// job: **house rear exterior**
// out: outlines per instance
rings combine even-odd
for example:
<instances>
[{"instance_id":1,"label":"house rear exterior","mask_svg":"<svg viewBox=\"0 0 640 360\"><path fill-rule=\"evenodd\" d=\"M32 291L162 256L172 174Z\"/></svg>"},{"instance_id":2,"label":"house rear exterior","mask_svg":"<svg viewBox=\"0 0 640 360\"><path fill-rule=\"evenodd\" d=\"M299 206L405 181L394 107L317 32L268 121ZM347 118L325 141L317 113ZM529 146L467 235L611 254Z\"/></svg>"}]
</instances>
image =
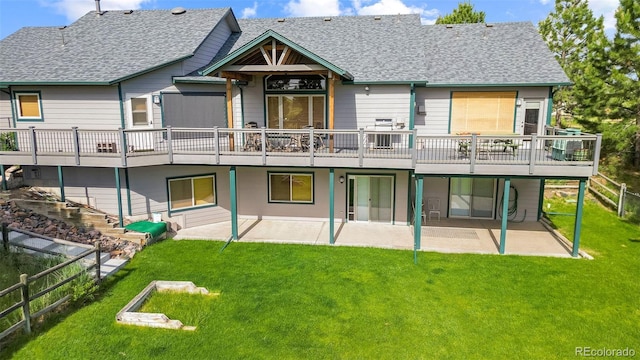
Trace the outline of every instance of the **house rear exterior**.
<instances>
[{"instance_id":1,"label":"house rear exterior","mask_svg":"<svg viewBox=\"0 0 640 360\"><path fill-rule=\"evenodd\" d=\"M531 23L422 25L418 15L331 17L271 19L236 19L230 8L180 11L159 10L90 12L66 28L24 28L0 41L0 126L2 167L16 164L24 167L25 183L51 190L66 199L86 203L125 219L145 219L158 212L177 229L230 221L236 239L238 218L329 221L332 244L336 222L379 222L413 227L418 240L423 221L437 217L504 220L533 221L540 220L545 178L579 179L583 196L585 180L597 171L600 137L568 130L557 133L550 127L553 87L570 83Z\"/></svg>"}]
</instances>

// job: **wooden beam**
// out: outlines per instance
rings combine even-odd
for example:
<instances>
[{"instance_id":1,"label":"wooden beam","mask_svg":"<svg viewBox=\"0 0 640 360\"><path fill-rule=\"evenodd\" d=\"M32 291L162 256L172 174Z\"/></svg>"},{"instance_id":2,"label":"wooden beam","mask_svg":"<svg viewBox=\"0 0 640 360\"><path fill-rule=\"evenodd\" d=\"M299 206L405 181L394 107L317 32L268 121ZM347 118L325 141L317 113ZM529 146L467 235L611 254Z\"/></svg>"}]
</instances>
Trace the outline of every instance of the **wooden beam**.
<instances>
[{"instance_id":1,"label":"wooden beam","mask_svg":"<svg viewBox=\"0 0 640 360\"><path fill-rule=\"evenodd\" d=\"M227 125L230 129L234 127L233 117L232 88L232 79L227 77L226 82L226 91L227 113ZM234 151L234 137L233 132L229 132L229 143L230 151ZM217 148L216 151L220 151Z\"/></svg>"},{"instance_id":2,"label":"wooden beam","mask_svg":"<svg viewBox=\"0 0 640 360\"><path fill-rule=\"evenodd\" d=\"M273 64L270 59L264 48L265 47L260 47L260 50L262 54L268 65L273 65Z\"/></svg>"},{"instance_id":3,"label":"wooden beam","mask_svg":"<svg viewBox=\"0 0 640 360\"><path fill-rule=\"evenodd\" d=\"M221 77L229 79L234 79L244 81L251 81L253 80L253 76L248 74L244 74L235 72L226 71L222 71L220 74Z\"/></svg>"},{"instance_id":4,"label":"wooden beam","mask_svg":"<svg viewBox=\"0 0 640 360\"><path fill-rule=\"evenodd\" d=\"M284 64L282 65L234 65L226 66L225 69L226 71L237 72L291 72L314 71L327 71L326 67L318 64L300 64L288 65Z\"/></svg>"},{"instance_id":5,"label":"wooden beam","mask_svg":"<svg viewBox=\"0 0 640 360\"><path fill-rule=\"evenodd\" d=\"M276 40L274 39L272 39L272 50L271 48L272 55L272 59L271 64L275 64L277 63L276 48Z\"/></svg>"},{"instance_id":6,"label":"wooden beam","mask_svg":"<svg viewBox=\"0 0 640 360\"><path fill-rule=\"evenodd\" d=\"M335 115L334 117L335 109L335 76L330 70L328 73L329 80L328 83L328 126L329 130L334 130L334 123ZM329 141L329 149L330 153L334 153L334 138L333 134L330 134Z\"/></svg>"},{"instance_id":7,"label":"wooden beam","mask_svg":"<svg viewBox=\"0 0 640 360\"><path fill-rule=\"evenodd\" d=\"M290 50L288 46L285 46L285 47L277 63L278 67L279 66L284 62L285 62L289 55Z\"/></svg>"}]
</instances>

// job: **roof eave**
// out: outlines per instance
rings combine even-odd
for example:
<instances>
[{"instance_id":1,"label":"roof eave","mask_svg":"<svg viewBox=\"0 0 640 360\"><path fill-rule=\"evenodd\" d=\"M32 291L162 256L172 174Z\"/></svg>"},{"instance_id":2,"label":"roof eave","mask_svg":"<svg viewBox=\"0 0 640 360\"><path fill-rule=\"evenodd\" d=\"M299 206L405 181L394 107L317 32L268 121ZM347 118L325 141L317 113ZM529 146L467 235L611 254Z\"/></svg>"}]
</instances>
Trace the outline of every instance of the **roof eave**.
<instances>
[{"instance_id":1,"label":"roof eave","mask_svg":"<svg viewBox=\"0 0 640 360\"><path fill-rule=\"evenodd\" d=\"M521 82L519 83L427 83L426 86L429 87L502 87L525 86L543 87L554 86L569 86L574 84L570 82L549 82L531 83Z\"/></svg>"}]
</instances>

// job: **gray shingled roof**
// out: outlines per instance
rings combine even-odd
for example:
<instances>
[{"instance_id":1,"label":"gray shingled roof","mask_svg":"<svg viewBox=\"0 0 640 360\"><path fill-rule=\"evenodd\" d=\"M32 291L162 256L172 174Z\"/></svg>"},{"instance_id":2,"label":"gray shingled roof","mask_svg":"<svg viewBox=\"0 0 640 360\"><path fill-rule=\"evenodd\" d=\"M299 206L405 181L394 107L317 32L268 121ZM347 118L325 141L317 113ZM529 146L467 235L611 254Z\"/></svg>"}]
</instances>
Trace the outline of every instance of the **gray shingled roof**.
<instances>
[{"instance_id":1,"label":"gray shingled roof","mask_svg":"<svg viewBox=\"0 0 640 360\"><path fill-rule=\"evenodd\" d=\"M56 83L60 82L73 83L109 83L191 56L218 22L231 11L228 7L219 9L189 10L180 15L172 15L170 10L141 10L126 14L122 11L108 11L99 17L92 11L61 31L55 27L30 27L24 28L0 41L0 83Z\"/></svg>"},{"instance_id":2,"label":"gray shingled roof","mask_svg":"<svg viewBox=\"0 0 640 360\"><path fill-rule=\"evenodd\" d=\"M272 30L330 63L352 74L355 82L427 82L431 85L563 84L569 81L533 25L529 23L498 23L489 28L483 24L437 25L421 25L419 15L410 15L333 17L328 22L324 17L288 18L283 22L276 19L238 19L242 32L233 34L210 64L214 64L268 30ZM229 8L202 10L189 10L181 15L172 15L169 10L141 10L127 15L120 11L110 11L99 17L92 11L62 31L56 28L23 28L0 42L0 83L111 83L192 55L218 22L227 14L232 14Z\"/></svg>"},{"instance_id":3,"label":"gray shingled roof","mask_svg":"<svg viewBox=\"0 0 640 360\"><path fill-rule=\"evenodd\" d=\"M327 21L320 17L287 19L283 22L273 19L248 19L238 20L243 33L232 36L211 64L215 63L266 31L271 29L335 65L353 74L355 82L398 82L425 81L432 85L558 84L570 82L533 25L528 22L494 24L489 28L485 24L445 25L421 25L418 15L381 16L377 21L373 16L337 17Z\"/></svg>"}]
</instances>

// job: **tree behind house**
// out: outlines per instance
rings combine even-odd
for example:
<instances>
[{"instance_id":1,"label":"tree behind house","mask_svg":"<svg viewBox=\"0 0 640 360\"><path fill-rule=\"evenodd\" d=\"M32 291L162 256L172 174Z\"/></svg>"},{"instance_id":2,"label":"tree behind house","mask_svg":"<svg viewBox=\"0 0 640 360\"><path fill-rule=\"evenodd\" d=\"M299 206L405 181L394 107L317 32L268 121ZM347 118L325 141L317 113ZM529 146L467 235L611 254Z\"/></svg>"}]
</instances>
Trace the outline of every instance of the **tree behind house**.
<instances>
[{"instance_id":1,"label":"tree behind house","mask_svg":"<svg viewBox=\"0 0 640 360\"><path fill-rule=\"evenodd\" d=\"M451 14L448 14L444 16L439 16L434 24L452 24L475 23L485 23L485 12L481 11L475 11L473 5L469 2L462 2L464 3L459 3L457 8L453 10Z\"/></svg>"}]
</instances>

